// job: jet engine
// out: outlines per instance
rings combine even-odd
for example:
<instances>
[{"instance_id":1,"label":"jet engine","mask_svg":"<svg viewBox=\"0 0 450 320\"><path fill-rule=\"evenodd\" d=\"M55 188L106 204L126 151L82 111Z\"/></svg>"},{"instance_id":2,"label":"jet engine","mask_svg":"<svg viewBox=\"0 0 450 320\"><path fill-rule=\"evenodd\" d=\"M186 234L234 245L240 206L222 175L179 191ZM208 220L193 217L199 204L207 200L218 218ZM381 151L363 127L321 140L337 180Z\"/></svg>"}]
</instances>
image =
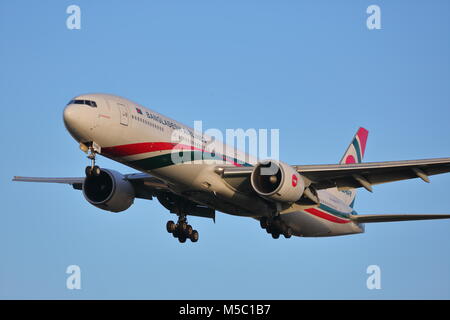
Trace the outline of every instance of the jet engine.
<instances>
[{"instance_id":1,"label":"jet engine","mask_svg":"<svg viewBox=\"0 0 450 320\"><path fill-rule=\"evenodd\" d=\"M108 169L101 169L100 173L97 177L93 175L85 178L82 189L84 196L89 203L101 209L113 212L120 212L126 210L133 204L135 196L134 188L130 182L126 180L124 176L118 172Z\"/></svg>"},{"instance_id":2,"label":"jet engine","mask_svg":"<svg viewBox=\"0 0 450 320\"><path fill-rule=\"evenodd\" d=\"M290 203L298 201L305 190L305 183L302 177L293 167L280 161L268 160L257 163L253 170L250 178L253 189L262 197L272 201L279 202Z\"/></svg>"}]
</instances>

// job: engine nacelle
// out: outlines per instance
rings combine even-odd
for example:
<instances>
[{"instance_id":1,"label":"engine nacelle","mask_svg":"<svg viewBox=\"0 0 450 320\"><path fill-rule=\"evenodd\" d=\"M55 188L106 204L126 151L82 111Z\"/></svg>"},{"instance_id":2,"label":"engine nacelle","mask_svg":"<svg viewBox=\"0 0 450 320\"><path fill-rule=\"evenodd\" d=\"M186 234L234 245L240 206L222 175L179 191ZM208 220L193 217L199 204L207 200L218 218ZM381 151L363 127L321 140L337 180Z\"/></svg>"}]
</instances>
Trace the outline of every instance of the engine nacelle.
<instances>
[{"instance_id":1,"label":"engine nacelle","mask_svg":"<svg viewBox=\"0 0 450 320\"><path fill-rule=\"evenodd\" d=\"M122 174L113 170L107 169L101 169L101 172L99 176L91 176L86 178L83 184L83 194L87 201L93 205L101 209L114 212L120 212L126 210L133 204L135 196L134 189L130 182L126 180Z\"/></svg>"},{"instance_id":2,"label":"engine nacelle","mask_svg":"<svg viewBox=\"0 0 450 320\"><path fill-rule=\"evenodd\" d=\"M305 189L305 183L303 179L293 167L280 161L269 160L267 161L263 161L258 163L253 170L250 178L253 189L261 196L269 200L279 202L290 203L298 201L301 197Z\"/></svg>"}]
</instances>

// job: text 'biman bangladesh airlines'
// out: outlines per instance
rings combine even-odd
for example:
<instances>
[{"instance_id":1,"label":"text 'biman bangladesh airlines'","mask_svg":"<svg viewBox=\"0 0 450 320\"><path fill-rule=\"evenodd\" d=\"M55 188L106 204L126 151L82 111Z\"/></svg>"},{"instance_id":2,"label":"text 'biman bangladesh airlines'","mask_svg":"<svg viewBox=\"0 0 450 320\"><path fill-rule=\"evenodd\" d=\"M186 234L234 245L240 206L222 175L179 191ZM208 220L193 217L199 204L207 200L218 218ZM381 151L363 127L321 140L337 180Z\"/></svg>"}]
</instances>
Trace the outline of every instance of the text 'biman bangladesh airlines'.
<instances>
[{"instance_id":1,"label":"text 'biman bangladesh airlines'","mask_svg":"<svg viewBox=\"0 0 450 320\"><path fill-rule=\"evenodd\" d=\"M118 213L129 208L136 198L152 200L155 196L163 206L178 216L178 222L168 221L166 230L183 243L189 238L193 243L199 240L199 233L186 222L189 215L215 219L215 211L257 219L262 227L275 238L296 236L305 237L337 236L364 232L364 223L450 218L450 215L408 214L358 215L354 209L356 189L362 187L372 192L372 185L414 178L429 182L429 176L450 171L450 158L404 161L362 163L369 131L359 128L339 164L325 165L289 165L278 160L254 161L249 155L215 141L215 150L207 150L208 137L156 112L118 96L102 94L90 94L76 97L65 107L63 115L65 126L91 160L91 165L86 168L86 177L54 178L14 177L14 181L62 183L82 191L87 201L98 208ZM137 170L142 173L124 175L113 170L100 168L94 163L97 153Z\"/></svg>"}]
</instances>

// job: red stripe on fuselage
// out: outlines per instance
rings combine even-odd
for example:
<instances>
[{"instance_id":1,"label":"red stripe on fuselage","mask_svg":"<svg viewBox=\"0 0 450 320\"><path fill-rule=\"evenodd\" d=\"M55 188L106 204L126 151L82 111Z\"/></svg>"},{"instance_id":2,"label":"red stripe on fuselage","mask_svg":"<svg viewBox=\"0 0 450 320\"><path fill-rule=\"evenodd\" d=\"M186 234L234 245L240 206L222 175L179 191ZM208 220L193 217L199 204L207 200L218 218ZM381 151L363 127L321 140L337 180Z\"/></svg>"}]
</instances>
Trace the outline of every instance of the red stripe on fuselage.
<instances>
[{"instance_id":1,"label":"red stripe on fuselage","mask_svg":"<svg viewBox=\"0 0 450 320\"><path fill-rule=\"evenodd\" d=\"M167 142L146 142L142 143L139 143L123 145L102 148L102 152L112 157L122 157L135 155L145 153L161 151L178 150L185 150L207 152L205 150L192 146ZM224 156L223 160L231 163L236 166L241 166L241 164L234 162L230 157Z\"/></svg>"},{"instance_id":2,"label":"red stripe on fuselage","mask_svg":"<svg viewBox=\"0 0 450 320\"><path fill-rule=\"evenodd\" d=\"M123 145L110 147L102 148L102 152L103 152L111 156L119 157L130 156L144 153L170 150L174 149L181 150L191 150L204 151L192 146L166 142L146 142L144 143L139 143Z\"/></svg>"},{"instance_id":3,"label":"red stripe on fuselage","mask_svg":"<svg viewBox=\"0 0 450 320\"><path fill-rule=\"evenodd\" d=\"M349 220L342 219L330 214L319 210L314 208L308 208L310 209L305 209L305 211L316 216L329 221L342 224L348 223L351 221Z\"/></svg>"}]
</instances>

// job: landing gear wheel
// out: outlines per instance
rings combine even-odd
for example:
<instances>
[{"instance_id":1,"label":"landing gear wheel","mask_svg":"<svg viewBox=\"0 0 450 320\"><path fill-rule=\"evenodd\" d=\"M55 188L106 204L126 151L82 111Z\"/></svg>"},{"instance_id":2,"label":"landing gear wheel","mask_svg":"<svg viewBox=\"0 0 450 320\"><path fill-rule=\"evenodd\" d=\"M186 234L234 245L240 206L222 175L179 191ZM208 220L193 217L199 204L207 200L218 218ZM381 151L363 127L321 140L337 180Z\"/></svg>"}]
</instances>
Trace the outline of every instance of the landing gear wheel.
<instances>
[{"instance_id":1,"label":"landing gear wheel","mask_svg":"<svg viewBox=\"0 0 450 320\"><path fill-rule=\"evenodd\" d=\"M178 238L178 239L180 243L185 243L187 238L183 235Z\"/></svg>"},{"instance_id":2,"label":"landing gear wheel","mask_svg":"<svg viewBox=\"0 0 450 320\"><path fill-rule=\"evenodd\" d=\"M92 169L92 175L95 176L100 176L101 172L101 170L98 166L94 166Z\"/></svg>"},{"instance_id":3,"label":"landing gear wheel","mask_svg":"<svg viewBox=\"0 0 450 320\"><path fill-rule=\"evenodd\" d=\"M280 235L279 233L272 233L273 240L274 239L278 239Z\"/></svg>"},{"instance_id":4,"label":"landing gear wheel","mask_svg":"<svg viewBox=\"0 0 450 320\"><path fill-rule=\"evenodd\" d=\"M193 231L193 229L191 225L187 225L186 233L187 237L190 237L192 235Z\"/></svg>"},{"instance_id":5,"label":"landing gear wheel","mask_svg":"<svg viewBox=\"0 0 450 320\"><path fill-rule=\"evenodd\" d=\"M288 239L289 238L292 236L292 229L289 227L288 226L284 233L284 235L283 233L284 237Z\"/></svg>"},{"instance_id":6,"label":"landing gear wheel","mask_svg":"<svg viewBox=\"0 0 450 320\"><path fill-rule=\"evenodd\" d=\"M260 224L261 228L265 229L267 228L269 224L268 222L268 218L266 217L262 217L260 220Z\"/></svg>"},{"instance_id":7,"label":"landing gear wheel","mask_svg":"<svg viewBox=\"0 0 450 320\"><path fill-rule=\"evenodd\" d=\"M185 232L186 232L187 228L187 223L183 221L184 222L180 222L179 225L179 227L180 231Z\"/></svg>"},{"instance_id":8,"label":"landing gear wheel","mask_svg":"<svg viewBox=\"0 0 450 320\"><path fill-rule=\"evenodd\" d=\"M100 167L96 166L92 167L91 166L87 166L85 169L85 173L86 177L97 176L99 176L101 174L101 170Z\"/></svg>"},{"instance_id":9,"label":"landing gear wheel","mask_svg":"<svg viewBox=\"0 0 450 320\"><path fill-rule=\"evenodd\" d=\"M190 240L193 242L197 242L199 238L199 234L198 234L197 230L193 230L191 236L190 235Z\"/></svg>"},{"instance_id":10,"label":"landing gear wheel","mask_svg":"<svg viewBox=\"0 0 450 320\"><path fill-rule=\"evenodd\" d=\"M166 225L166 228L169 233L173 233L176 229L176 224L172 221L168 221Z\"/></svg>"}]
</instances>

